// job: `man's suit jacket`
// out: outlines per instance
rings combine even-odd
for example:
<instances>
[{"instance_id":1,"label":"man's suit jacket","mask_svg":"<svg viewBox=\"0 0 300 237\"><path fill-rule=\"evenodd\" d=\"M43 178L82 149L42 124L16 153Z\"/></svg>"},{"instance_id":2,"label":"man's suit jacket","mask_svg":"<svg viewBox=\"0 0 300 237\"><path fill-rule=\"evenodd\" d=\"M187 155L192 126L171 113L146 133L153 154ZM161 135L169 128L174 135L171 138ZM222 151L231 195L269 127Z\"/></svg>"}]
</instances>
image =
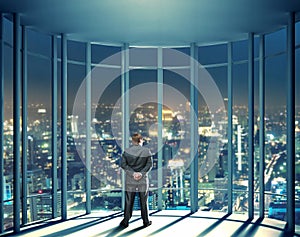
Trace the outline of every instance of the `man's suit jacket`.
<instances>
[{"instance_id":1,"label":"man's suit jacket","mask_svg":"<svg viewBox=\"0 0 300 237\"><path fill-rule=\"evenodd\" d=\"M148 180L148 174L152 167L153 166L152 155L149 149L141 146L139 145L133 145L133 146L125 150L122 155L121 167L123 168L126 174L126 185L128 189L129 187L130 186L148 186L149 181ZM139 172L142 174L142 178L140 180L136 180L132 177L134 172Z\"/></svg>"}]
</instances>

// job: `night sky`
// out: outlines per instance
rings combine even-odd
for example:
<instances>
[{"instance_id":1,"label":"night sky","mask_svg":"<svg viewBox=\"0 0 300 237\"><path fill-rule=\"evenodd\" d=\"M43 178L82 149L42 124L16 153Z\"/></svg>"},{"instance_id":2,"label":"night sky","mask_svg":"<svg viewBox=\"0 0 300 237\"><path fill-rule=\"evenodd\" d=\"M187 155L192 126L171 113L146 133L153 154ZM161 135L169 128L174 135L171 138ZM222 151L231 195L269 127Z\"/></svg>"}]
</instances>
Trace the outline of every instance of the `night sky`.
<instances>
[{"instance_id":1,"label":"night sky","mask_svg":"<svg viewBox=\"0 0 300 237\"><path fill-rule=\"evenodd\" d=\"M51 96L51 63L49 59L51 52L51 38L47 35L28 30L28 104L44 104L45 108L50 108ZM285 79L287 75L286 51L286 30L283 29L265 36L266 48L265 46L266 61L265 65L266 87L266 109L270 108L283 107L286 103L286 98L287 84ZM227 62L227 49L226 44L211 46L199 47L199 62L203 65L209 65L207 69L217 85L223 97L227 98L227 66L223 64ZM247 105L248 72L247 57L248 59L247 40L242 41L233 42L233 101L234 105ZM85 49L84 44L73 41L68 41L68 59L71 60L68 64L68 93L69 107L71 105L75 95L82 81L85 77L85 65L77 61L84 61L85 57ZM5 76L5 103L12 105L12 49L10 45L12 42L12 24L7 20L5 20L5 31L4 64L5 68L4 72ZM188 98L189 96L189 84L177 74L164 69L164 82L178 90ZM130 73L130 86L132 87L141 83L152 82L156 82L157 78L156 70L143 70L132 70ZM92 63L96 64L113 54L120 52L120 48L107 46L92 45ZM104 93L101 99L104 102L113 102L120 98L120 78L117 78L108 89L108 93ZM156 59L158 52L154 49L143 49L149 57L142 62L135 60L135 55L130 55L130 65L136 66L143 65L154 65L152 58ZM255 37L255 42L255 96L255 105L258 105L258 65L259 37ZM297 99L296 104L300 106L300 97L297 92L300 87L300 75L299 66L296 66L296 95ZM299 47L300 41L300 24L296 23L296 43ZM300 49L296 49L296 65L300 65ZM184 53L189 54L189 48L178 49ZM60 82L60 62L58 62L58 78ZM58 40L58 57L60 57L60 40ZM211 67L212 64L216 64L216 67Z\"/></svg>"}]
</instances>

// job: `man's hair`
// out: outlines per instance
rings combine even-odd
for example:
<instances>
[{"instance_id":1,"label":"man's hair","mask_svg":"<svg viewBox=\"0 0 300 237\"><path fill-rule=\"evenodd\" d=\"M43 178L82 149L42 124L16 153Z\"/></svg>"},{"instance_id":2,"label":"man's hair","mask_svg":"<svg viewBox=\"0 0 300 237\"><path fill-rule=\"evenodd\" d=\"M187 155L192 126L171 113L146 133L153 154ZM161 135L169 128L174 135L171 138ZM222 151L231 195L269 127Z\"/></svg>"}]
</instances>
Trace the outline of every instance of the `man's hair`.
<instances>
[{"instance_id":1,"label":"man's hair","mask_svg":"<svg viewBox=\"0 0 300 237\"><path fill-rule=\"evenodd\" d=\"M132 141L136 143L139 143L142 138L142 135L138 133L134 133L131 138L132 138Z\"/></svg>"}]
</instances>

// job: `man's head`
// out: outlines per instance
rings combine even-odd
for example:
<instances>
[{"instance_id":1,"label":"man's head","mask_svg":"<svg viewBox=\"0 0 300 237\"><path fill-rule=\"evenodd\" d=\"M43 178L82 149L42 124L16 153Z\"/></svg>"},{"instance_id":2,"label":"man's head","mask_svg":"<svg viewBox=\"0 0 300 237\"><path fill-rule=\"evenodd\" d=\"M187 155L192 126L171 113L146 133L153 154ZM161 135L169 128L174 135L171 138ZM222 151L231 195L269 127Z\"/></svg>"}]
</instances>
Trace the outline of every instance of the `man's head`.
<instances>
[{"instance_id":1,"label":"man's head","mask_svg":"<svg viewBox=\"0 0 300 237\"><path fill-rule=\"evenodd\" d=\"M132 136L132 141L133 143L142 145L143 143L143 139L142 135L138 133L134 133Z\"/></svg>"}]
</instances>

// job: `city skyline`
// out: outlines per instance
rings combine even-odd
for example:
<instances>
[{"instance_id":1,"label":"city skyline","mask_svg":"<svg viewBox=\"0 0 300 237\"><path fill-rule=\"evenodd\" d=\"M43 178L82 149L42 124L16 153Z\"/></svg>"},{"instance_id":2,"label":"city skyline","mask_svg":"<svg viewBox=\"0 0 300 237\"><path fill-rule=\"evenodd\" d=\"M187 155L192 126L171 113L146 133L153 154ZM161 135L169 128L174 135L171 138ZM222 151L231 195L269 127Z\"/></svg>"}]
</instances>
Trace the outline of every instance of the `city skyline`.
<instances>
[{"instance_id":1,"label":"city skyline","mask_svg":"<svg viewBox=\"0 0 300 237\"><path fill-rule=\"evenodd\" d=\"M106 137L105 134L109 134L112 124L104 119L100 124L99 131L92 130L92 137L93 147L100 141L104 153L100 153L98 149L92 148L93 165L95 170L92 171L93 177L92 187L98 190L113 190L121 188L120 176L118 162L121 152L116 146L114 139L118 140L121 137ZM36 182L36 186L30 186L31 192L35 192L48 193L47 189L51 188L50 184L51 180L51 174L48 166L51 162L51 150L49 137L50 127L46 117L42 117L35 123L28 123L29 133L35 143L29 143L30 147L34 145L28 152L29 164L35 164L27 167L31 175L29 179L41 181L32 181L32 185ZM165 193L168 201L166 208L174 208L178 205L188 206L189 199L187 194L183 190L190 186L188 176L189 170L178 164L174 164L178 152L182 153L186 149L183 147L179 149L180 138L175 137L176 132L165 140L165 149L163 159L166 175L164 179L165 184L164 189L173 191ZM227 160L226 156L227 152L224 141L224 137L219 141L218 152L220 155L214 169L205 171L206 150L212 135L201 130L199 144L199 175L202 171L208 172L208 176L199 176L200 184L200 190L208 188L205 184L212 186L215 181L220 190L214 193L217 203L212 204L211 191L207 191L203 193L203 202L201 205L214 209L226 206L226 202L224 203L225 194L222 190L225 186L226 180ZM271 182L280 182L281 188L283 184L279 179L285 177L284 165L285 161L284 151L285 147L284 134L285 127L284 122L286 120L276 121L276 116L266 121L267 130L266 133L272 135L273 137L266 136L267 148L271 154L266 157L266 162L273 161L267 167L268 180L267 189L273 192L274 197L278 198L281 194L276 192L280 189L276 188L272 191L270 186ZM80 150L85 141L85 137L75 139L78 135L78 130L82 129L80 125L76 121L69 117L68 122L68 162L70 169L68 173L68 190L83 190L83 177L84 161L80 159ZM241 126L243 130L241 130L236 127L234 135L235 165L235 177L234 182L237 190L244 189L246 184L245 179L247 171L247 135L244 134L247 129L247 124L245 116L241 109L234 126ZM152 112L146 110L136 111L135 119L131 121L135 124L132 128L135 132L137 128L144 133L146 138L151 140L152 145L155 140L154 135L150 135L148 128L151 127L151 123L155 123L156 118L154 117L150 124L145 123L147 117L152 118L151 112L157 113L155 107L152 107ZM236 203L236 211L243 211L247 210L247 203ZM9 174L11 156L5 156L6 168L5 174ZM221 128L219 125L215 128L211 124L207 124L207 129L215 129L219 133ZM12 149L12 146L8 146L10 143L5 143L5 154L11 154L8 149ZM151 195L151 206L155 209L155 196ZM164 123L167 129L170 125L171 120L167 119ZM153 182L150 187L155 191L157 187L157 183ZM10 132L5 135L6 142L10 141ZM151 173L154 182L156 180L156 172L154 167L154 173ZM240 154L244 154L239 158L238 148L241 144ZM188 167L187 160L183 160L183 164ZM120 202L111 205L110 208L114 208ZM10 183L9 178L6 178L6 183ZM113 200L108 197L108 204ZM73 200L80 198L77 194ZM107 113L109 108L103 107ZM100 136L93 136L96 132ZM5 125L5 131L8 132L7 127ZM44 173L46 180L42 179ZM141 112L145 117L140 117ZM175 160L170 163L169 160ZM111 198L116 197L114 194ZM99 154L102 158L99 159ZM178 177L177 182L175 177Z\"/></svg>"}]
</instances>

